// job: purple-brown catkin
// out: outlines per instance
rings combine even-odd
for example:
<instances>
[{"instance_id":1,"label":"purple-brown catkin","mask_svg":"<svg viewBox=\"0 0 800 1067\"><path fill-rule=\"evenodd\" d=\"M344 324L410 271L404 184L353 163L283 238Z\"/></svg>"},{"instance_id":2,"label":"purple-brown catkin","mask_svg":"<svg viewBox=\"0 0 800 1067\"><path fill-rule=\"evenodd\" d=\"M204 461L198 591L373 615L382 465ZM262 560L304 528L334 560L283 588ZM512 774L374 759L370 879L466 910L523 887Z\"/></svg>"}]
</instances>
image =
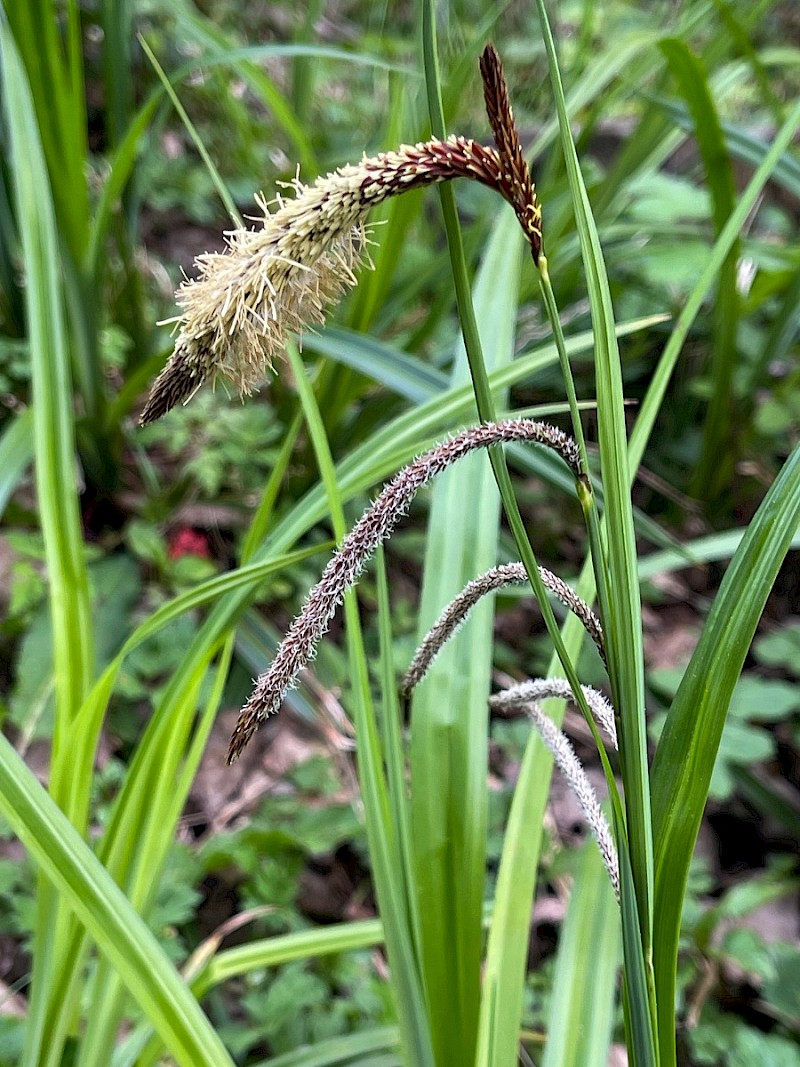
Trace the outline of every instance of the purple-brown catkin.
<instances>
[{"instance_id":1,"label":"purple-brown catkin","mask_svg":"<svg viewBox=\"0 0 800 1067\"><path fill-rule=\"evenodd\" d=\"M407 670L401 685L401 692L407 697L419 683L444 645L464 622L472 609L481 598L510 584L524 584L529 580L526 568L520 561L496 566L469 583L462 591L444 610L437 621L424 637ZM545 568L539 567L539 574L544 586L578 617L597 647L600 655L605 662L602 627L599 619L569 585Z\"/></svg>"},{"instance_id":2,"label":"purple-brown catkin","mask_svg":"<svg viewBox=\"0 0 800 1067\"><path fill-rule=\"evenodd\" d=\"M500 184L500 191L512 206L531 246L533 260L537 265L542 252L542 214L528 166L525 159L514 118L501 61L493 45L489 44L485 48L480 60L480 68L484 86L484 99L488 117L502 164Z\"/></svg>"},{"instance_id":3,"label":"purple-brown catkin","mask_svg":"<svg viewBox=\"0 0 800 1067\"><path fill-rule=\"evenodd\" d=\"M601 809L596 793L568 738L561 732L536 703L526 705L527 713L575 796L596 839L616 897L619 902L620 888L618 856L611 831Z\"/></svg>"},{"instance_id":4,"label":"purple-brown catkin","mask_svg":"<svg viewBox=\"0 0 800 1067\"><path fill-rule=\"evenodd\" d=\"M269 670L258 679L254 692L241 712L229 746L228 763L236 760L260 723L279 708L286 691L293 685L300 670L309 662L338 605L378 546L388 537L401 517L405 514L418 490L455 462L476 450L508 442L526 441L552 447L570 467L577 481L581 474L578 448L573 439L555 427L525 418L485 424L462 431L413 461L399 472L367 510L331 559L284 639Z\"/></svg>"},{"instance_id":5,"label":"purple-brown catkin","mask_svg":"<svg viewBox=\"0 0 800 1067\"><path fill-rule=\"evenodd\" d=\"M565 679L553 678L540 678L519 683L497 693L491 697L489 702L492 710L504 713L512 708L525 708L541 700L553 698L575 703L575 696L569 683ZM591 687L583 685L581 689L587 704L597 724L605 733L616 751L618 745L614 709L602 693Z\"/></svg>"}]
</instances>

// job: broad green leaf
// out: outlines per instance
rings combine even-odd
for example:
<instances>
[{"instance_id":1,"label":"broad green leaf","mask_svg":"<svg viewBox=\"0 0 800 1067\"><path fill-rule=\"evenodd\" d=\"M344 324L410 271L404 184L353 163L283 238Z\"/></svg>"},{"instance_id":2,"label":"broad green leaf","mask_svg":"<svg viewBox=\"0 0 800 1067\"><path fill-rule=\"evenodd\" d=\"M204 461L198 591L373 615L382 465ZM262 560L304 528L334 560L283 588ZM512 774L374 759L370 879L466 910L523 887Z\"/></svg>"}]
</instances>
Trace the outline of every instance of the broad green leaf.
<instances>
[{"instance_id":1,"label":"broad green leaf","mask_svg":"<svg viewBox=\"0 0 800 1067\"><path fill-rule=\"evenodd\" d=\"M574 146L559 69L543 0L536 0L544 40L585 273L595 336L595 367L601 471L604 493L605 559L594 558L614 703L620 722L620 756L624 786L626 826L615 820L620 860L625 842L619 838L625 831L630 852L631 880L626 879L626 865L621 863L623 941L629 1012L627 1019L638 1067L657 1063L653 1027L655 1008L648 976L652 930L653 855L645 711L641 611L631 499L623 386L608 278L597 231ZM591 549L597 556L598 544Z\"/></svg>"},{"instance_id":2,"label":"broad green leaf","mask_svg":"<svg viewBox=\"0 0 800 1067\"><path fill-rule=\"evenodd\" d=\"M485 871L486 821L487 700L490 686L493 611L488 600L477 607L466 624L438 658L413 701L411 750L412 820L425 979L438 1065L469 1063L474 1054L480 990L481 918ZM467 582L496 563L499 501L491 470L484 455L469 457L439 478L433 492L426 551L426 566L420 609L420 635ZM488 365L493 368L511 360L522 234L510 210L500 216L475 285L476 314ZM452 385L462 382L468 373L463 350L456 362Z\"/></svg>"},{"instance_id":3,"label":"broad green leaf","mask_svg":"<svg viewBox=\"0 0 800 1067\"><path fill-rule=\"evenodd\" d=\"M712 390L707 415L704 421L700 463L693 479L694 494L716 497L729 482L736 454L732 434L735 420L730 419L734 405L733 375L737 360L736 336L739 313L739 297L737 289L738 241L734 241L719 272L714 317L714 341L709 370ZM659 44L692 115L695 136L704 166L707 186L712 198L714 227L717 235L721 233L735 206L735 190L732 165L717 111L702 62L683 41L668 38Z\"/></svg>"},{"instance_id":4,"label":"broad green leaf","mask_svg":"<svg viewBox=\"0 0 800 1067\"><path fill-rule=\"evenodd\" d=\"M547 1039L542 1067L606 1067L613 1027L617 971L621 960L619 909L606 871L594 841L590 840L584 847L573 883L567 914L560 932L547 1029Z\"/></svg>"},{"instance_id":5,"label":"broad green leaf","mask_svg":"<svg viewBox=\"0 0 800 1067\"><path fill-rule=\"evenodd\" d=\"M317 958L378 945L383 942L383 928L379 920L367 920L359 922L332 925L259 940L219 952L217 943L212 939L204 943L195 952L183 970L194 996L200 1001L213 988L229 979L298 959ZM135 1055L137 1067L151 1067L157 1060L164 1043L156 1036L149 1039L150 1027L139 1027L126 1044L127 1062L132 1062Z\"/></svg>"},{"instance_id":6,"label":"broad green leaf","mask_svg":"<svg viewBox=\"0 0 800 1067\"><path fill-rule=\"evenodd\" d=\"M12 158L17 215L26 274L25 292L33 399L34 456L37 496L47 562L54 647L56 720L50 767L50 792L81 831L86 825L88 809L69 805L69 780L74 719L87 688L93 667L92 625L75 480L75 452L70 365L61 274L61 251L43 146L40 140L31 87L7 23L0 19L3 95ZM26 1037L25 1063L32 1065L46 1049L58 1054L64 1036L48 1031L51 985L60 968L66 930L71 921L49 884L41 877L34 942L34 974ZM26 15L18 10L17 32L25 35L24 45L29 59L33 48L58 48L54 22L46 4L32 4ZM72 94L54 102L56 113L67 123ZM33 41L34 20L44 18L41 42ZM34 86L41 112L45 86ZM74 209L81 211L80 191L76 188ZM68 175L72 148L63 164ZM68 180L59 188L69 194Z\"/></svg>"},{"instance_id":7,"label":"broad green leaf","mask_svg":"<svg viewBox=\"0 0 800 1067\"><path fill-rule=\"evenodd\" d=\"M671 1032L678 940L684 889L693 850L730 701L765 602L800 519L800 445L793 452L759 508L731 562L666 721L653 764L653 813L656 848L656 903L655 972L659 995L660 1037L662 1064L674 1063L674 1039Z\"/></svg>"},{"instance_id":8,"label":"broad green leaf","mask_svg":"<svg viewBox=\"0 0 800 1067\"><path fill-rule=\"evenodd\" d=\"M338 1067L398 1067L403 1062L398 1054L399 1046L397 1030L393 1026L334 1038L318 1044L260 1062L254 1067Z\"/></svg>"},{"instance_id":9,"label":"broad green leaf","mask_svg":"<svg viewBox=\"0 0 800 1067\"><path fill-rule=\"evenodd\" d=\"M370 686L369 668L364 648L356 592L350 589L345 598L345 614L350 665L353 681L354 719L361 791L364 802L369 848L387 951L394 978L393 984L404 1051L410 1063L433 1067L431 1040L425 1012L423 984L415 944L416 917L405 887L404 869L407 862L407 848L401 837L405 828L395 821L384 765L385 759ZM301 400L338 540L344 539L346 528L341 493L336 481L336 473L318 406L303 369L297 349L292 346L288 350L300 391Z\"/></svg>"},{"instance_id":10,"label":"broad green leaf","mask_svg":"<svg viewBox=\"0 0 800 1067\"><path fill-rule=\"evenodd\" d=\"M177 1062L185 1067L221 1067L233 1063L201 1009L143 921L82 838L4 738L0 734L0 810L42 870L86 926L131 993L152 1022Z\"/></svg>"},{"instance_id":11,"label":"broad green leaf","mask_svg":"<svg viewBox=\"0 0 800 1067\"><path fill-rule=\"evenodd\" d=\"M81 262L86 239L89 208L89 192L85 167L87 144L86 110L84 96L83 57L79 11L74 5L67 8L63 19L57 18L57 9L53 0L31 0L31 3L4 3L6 34L13 38L18 56L28 76L28 104L24 114L36 143L31 150L44 156L52 185L52 195L48 194L50 208L75 262ZM9 105L14 98L6 85Z\"/></svg>"},{"instance_id":12,"label":"broad green leaf","mask_svg":"<svg viewBox=\"0 0 800 1067\"><path fill-rule=\"evenodd\" d=\"M0 517L33 457L32 429L33 419L33 410L29 408L12 416L7 423L0 444Z\"/></svg>"}]
</instances>

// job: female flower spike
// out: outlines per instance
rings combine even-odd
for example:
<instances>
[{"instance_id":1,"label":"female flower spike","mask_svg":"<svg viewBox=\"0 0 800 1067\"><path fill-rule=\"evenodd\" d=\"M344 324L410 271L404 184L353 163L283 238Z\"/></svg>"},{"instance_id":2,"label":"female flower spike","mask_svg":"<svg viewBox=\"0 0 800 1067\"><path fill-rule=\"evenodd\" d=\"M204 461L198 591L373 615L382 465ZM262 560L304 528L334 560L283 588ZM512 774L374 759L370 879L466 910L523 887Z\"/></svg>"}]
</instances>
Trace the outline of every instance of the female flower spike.
<instances>
[{"instance_id":1,"label":"female flower spike","mask_svg":"<svg viewBox=\"0 0 800 1067\"><path fill-rule=\"evenodd\" d=\"M300 671L308 664L336 609L380 544L388 538L420 489L453 464L475 451L510 442L523 441L548 447L558 453L578 480L582 475L578 448L574 440L555 427L529 419L521 418L466 429L413 460L390 481L345 538L326 566L319 581L309 594L301 610L281 643L269 669L259 677L252 695L240 713L228 750L229 764L237 759L262 721L278 710L287 691L293 686Z\"/></svg>"},{"instance_id":2,"label":"female flower spike","mask_svg":"<svg viewBox=\"0 0 800 1067\"><path fill-rule=\"evenodd\" d=\"M287 334L324 324L326 309L356 283L356 272L366 254L368 211L387 198L426 185L464 176L493 188L511 203L530 241L536 259L541 246L540 213L515 131L507 131L503 123L513 123L498 56L489 45L481 61L489 113L498 149L482 146L462 136L430 141L363 159L359 164L346 165L306 186L296 179L293 198L278 197L275 211L262 199L256 200L265 217L255 229L237 229L226 234L227 248L221 253L206 253L197 258L198 277L183 283L175 296L182 313L176 318L178 333L173 354L153 386L139 422L151 423L176 405L187 401L207 378L226 377L244 394L250 392L285 346Z\"/></svg>"}]
</instances>

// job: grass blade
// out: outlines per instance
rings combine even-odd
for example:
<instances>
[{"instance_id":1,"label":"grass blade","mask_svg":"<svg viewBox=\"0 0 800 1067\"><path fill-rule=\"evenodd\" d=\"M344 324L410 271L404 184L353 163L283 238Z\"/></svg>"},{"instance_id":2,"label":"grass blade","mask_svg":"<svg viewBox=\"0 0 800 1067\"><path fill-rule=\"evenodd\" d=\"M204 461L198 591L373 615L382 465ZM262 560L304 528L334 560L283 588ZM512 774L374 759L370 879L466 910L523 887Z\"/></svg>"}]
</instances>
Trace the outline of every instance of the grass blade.
<instances>
[{"instance_id":1,"label":"grass blade","mask_svg":"<svg viewBox=\"0 0 800 1067\"><path fill-rule=\"evenodd\" d=\"M386 1027L329 1039L316 1045L311 1049L305 1048L260 1062L254 1067L336 1067L395 1067L402 1062L397 1054L386 1054L391 1050L398 1050L398 1037L396 1027Z\"/></svg>"},{"instance_id":2,"label":"grass blade","mask_svg":"<svg viewBox=\"0 0 800 1067\"><path fill-rule=\"evenodd\" d=\"M93 666L92 625L75 482L75 448L69 351L66 337L64 296L61 285L59 240L45 157L39 137L33 99L20 57L6 23L0 20L3 96L14 164L15 196L26 275L25 294L32 378L34 454L37 496L49 578L55 676L56 720L50 770L50 792L80 831L86 827L87 810L71 810L68 802L71 739L74 720L88 686ZM68 918L49 884L41 877L35 934L33 992L26 1035L26 1062L34 1063L43 1048L59 1047L61 1038L47 1032L50 987L59 970Z\"/></svg>"},{"instance_id":3,"label":"grass blade","mask_svg":"<svg viewBox=\"0 0 800 1067\"><path fill-rule=\"evenodd\" d=\"M439 1065L469 1062L473 1058L478 1017L480 960L482 949L481 920L485 863L487 726L486 702L490 684L493 611L488 601L477 608L468 623L442 653L414 699L412 719L412 815L426 983ZM465 460L439 478L434 490L426 549L427 563L420 607L421 633L437 618L441 610L470 580L497 562L498 500L490 470L481 456ZM511 360L522 235L511 211L500 216L475 285L475 305L489 364L494 368ZM453 386L469 376L463 349L454 371Z\"/></svg>"},{"instance_id":4,"label":"grass blade","mask_svg":"<svg viewBox=\"0 0 800 1067\"><path fill-rule=\"evenodd\" d=\"M171 1053L184 1067L224 1067L233 1063L206 1017L140 917L83 839L4 738L0 734L0 810L37 863L90 932L163 1039Z\"/></svg>"},{"instance_id":5,"label":"grass blade","mask_svg":"<svg viewBox=\"0 0 800 1067\"><path fill-rule=\"evenodd\" d=\"M737 269L739 242L735 239L719 271L715 309L714 341L710 367L711 397L703 427L700 463L693 479L693 491L696 496L717 496L729 483L735 460L730 434L737 421L731 417L734 408L733 375L737 360L736 336L739 313L739 297L737 291ZM714 227L718 237L735 207L735 191L732 165L717 112L702 63L683 41L668 39L661 42L660 46L692 115L695 135L705 170L706 183L712 198Z\"/></svg>"},{"instance_id":6,"label":"grass blade","mask_svg":"<svg viewBox=\"0 0 800 1067\"><path fill-rule=\"evenodd\" d=\"M753 135L752 131L732 123L724 122L722 126L727 150L730 156L756 168L760 165L770 148L770 144L762 139ZM784 148L773 167L772 180L792 196L800 196L800 163L793 154ZM658 97L657 106L682 130L692 131L692 118L686 106Z\"/></svg>"},{"instance_id":7,"label":"grass blade","mask_svg":"<svg viewBox=\"0 0 800 1067\"><path fill-rule=\"evenodd\" d=\"M220 953L211 959L207 966L192 981L192 989L199 998L213 987L233 977L293 960L339 953L372 947L383 942L383 928L380 920L372 919L296 932L250 943Z\"/></svg>"},{"instance_id":8,"label":"grass blade","mask_svg":"<svg viewBox=\"0 0 800 1067\"><path fill-rule=\"evenodd\" d=\"M0 517L4 511L19 482L33 457L34 450L31 438L33 430L33 410L29 408L12 416L8 421L0 441Z\"/></svg>"},{"instance_id":9,"label":"grass blade","mask_svg":"<svg viewBox=\"0 0 800 1067\"><path fill-rule=\"evenodd\" d=\"M611 1036L616 995L616 974L620 959L619 913L613 891L599 853L592 841L583 848L579 867L574 878L567 915L560 931L545 1052L541 1067L606 1067ZM591 951L591 967L587 967L587 955Z\"/></svg>"},{"instance_id":10,"label":"grass blade","mask_svg":"<svg viewBox=\"0 0 800 1067\"><path fill-rule=\"evenodd\" d=\"M321 957L372 947L383 943L383 928L379 920L365 920L299 931L264 939L213 954L216 945L213 938L201 945L183 970L195 997L200 1000L212 989L227 980L295 960ZM126 1043L122 1060L126 1067L135 1060L137 1067L149 1067L156 1062L163 1048L163 1041L156 1035L150 1037L151 1027L140 1026ZM189 979L188 973L194 965L194 972Z\"/></svg>"},{"instance_id":11,"label":"grass blade","mask_svg":"<svg viewBox=\"0 0 800 1067\"><path fill-rule=\"evenodd\" d=\"M496 418L493 398L469 284L461 232L452 189L445 183L439 190L445 224L465 353L479 417L485 422ZM591 717L572 662L569 658L539 574L539 570L516 499L504 455L498 448L488 452L492 470L514 539L540 607L546 627L577 700L591 722ZM459 987L441 999L448 1015L436 1019L437 1025L448 1025L435 1036L440 1038L439 1055L456 1059L465 1052L471 1059L474 1039L478 1036L473 1013L463 1011L470 1001L473 979L468 968L458 967ZM422 3L422 41L429 109L433 134L443 139L446 133L441 96L436 37L435 4L432 0ZM439 970L447 959L448 946L441 940L441 929L452 916L440 908L440 917L444 922L429 931L431 937L440 941L433 960ZM456 918L456 930L464 939L455 948L456 960L460 949L473 953L475 941L469 937L469 929L474 926L471 915L466 923ZM485 807L484 803L483 842L471 829L465 834L457 813L453 811L455 831L485 851ZM465 854L468 864L468 877L472 879L477 869L474 850ZM450 1041L455 1007L460 1044L455 1049ZM429 977L428 987L438 998L441 986L435 974ZM442 853L435 826L430 842L438 858ZM460 897L453 894L454 881L448 888L457 916ZM465 677L469 678L469 668L480 666L480 653L468 663ZM445 901L444 881L438 885L440 901ZM439 862L440 870L447 875L448 861ZM475 796L468 796L468 804L475 804ZM427 946L428 937L423 930L423 944Z\"/></svg>"},{"instance_id":12,"label":"grass blade","mask_svg":"<svg viewBox=\"0 0 800 1067\"><path fill-rule=\"evenodd\" d=\"M25 75L7 28L0 24L7 120L11 135L18 213L21 220L21 239L27 274L26 294L33 395L34 452L37 493L49 575L55 644L56 694L60 728L65 733L80 705L92 672L91 622L74 467L75 449L68 353L64 320L64 302L59 275L59 247L47 176Z\"/></svg>"},{"instance_id":13,"label":"grass blade","mask_svg":"<svg viewBox=\"0 0 800 1067\"><path fill-rule=\"evenodd\" d=\"M690 566L730 559L743 539L746 529L742 528L719 532L687 542L680 553L670 549L650 554L640 559L639 572L640 578L645 579L658 575L664 574ZM790 542L790 549L800 548L800 530Z\"/></svg>"},{"instance_id":14,"label":"grass blade","mask_svg":"<svg viewBox=\"0 0 800 1067\"><path fill-rule=\"evenodd\" d=\"M760 506L728 568L702 634L671 707L655 757L653 769L654 828L656 844L656 904L655 971L658 993L662 1065L675 1064L674 1023L675 974L684 888L730 699L763 608L780 566L800 522L800 446L796 447Z\"/></svg>"},{"instance_id":15,"label":"grass blade","mask_svg":"<svg viewBox=\"0 0 800 1067\"><path fill-rule=\"evenodd\" d=\"M110 141L114 146L118 145L129 125L131 115L134 109L134 85L132 59L132 51L134 39L133 24L133 3L129 0L102 0L102 21L104 37L104 47L103 51L104 69L105 112Z\"/></svg>"},{"instance_id":16,"label":"grass blade","mask_svg":"<svg viewBox=\"0 0 800 1067\"><path fill-rule=\"evenodd\" d=\"M393 817L384 770L384 759L370 689L368 665L364 649L355 590L350 590L345 599L345 613L355 705L354 717L359 765L359 778L364 804L372 869L390 964L403 1044L408 1061L416 1067L433 1067L433 1058L425 1012L423 990L414 943L414 923L403 888L405 858ZM345 536L346 528L341 495L321 416L296 348L291 345L287 354L293 368L338 540Z\"/></svg>"},{"instance_id":17,"label":"grass blade","mask_svg":"<svg viewBox=\"0 0 800 1067\"><path fill-rule=\"evenodd\" d=\"M417 967L417 972L421 974L421 939L418 902L413 879L414 866L413 859L414 854L407 783L405 750L402 731L403 717L398 700L398 686L394 667L388 580L384 551L382 546L376 555L376 567L378 574L378 592L382 710L381 732L390 802L399 851L403 858L399 874L404 892L404 906L412 941Z\"/></svg>"},{"instance_id":18,"label":"grass blade","mask_svg":"<svg viewBox=\"0 0 800 1067\"><path fill-rule=\"evenodd\" d=\"M749 26L739 19L733 5L726 0L714 0L714 5L722 23L728 32L736 48L747 61L760 92L763 103L769 108L777 125L781 123L784 116L783 105L772 87L769 74L754 45L752 35L753 18L751 17ZM765 13L763 5L757 16L761 20Z\"/></svg>"},{"instance_id":19,"label":"grass blade","mask_svg":"<svg viewBox=\"0 0 800 1067\"><path fill-rule=\"evenodd\" d=\"M516 1063L516 1038L521 1012L521 976L523 972L528 932L529 913L539 840L537 829L543 815L549 780L549 758L536 738L532 737L522 766L508 826L496 897L496 906L489 944L482 1010L482 1035L490 1033L511 1044L503 1056L500 1047L487 1038L481 1063ZM634 429L630 444L630 478L634 474L640 462L664 396L667 385L689 330L738 231L753 208L764 185L788 146L800 120L799 104L793 110L739 201L736 210L716 244L663 353ZM577 625L568 620L564 638L571 653L576 650ZM583 578L578 588L583 597L592 597L592 583Z\"/></svg>"},{"instance_id":20,"label":"grass blade","mask_svg":"<svg viewBox=\"0 0 800 1067\"><path fill-rule=\"evenodd\" d=\"M700 275L682 310L667 344L660 358L630 438L630 469L634 475L643 458L645 448L664 398L668 384L689 331L718 273L746 220L755 207L763 189L789 146L800 124L800 100L792 109L769 149L761 160L749 183L738 199L735 208L718 238Z\"/></svg>"},{"instance_id":21,"label":"grass blade","mask_svg":"<svg viewBox=\"0 0 800 1067\"><path fill-rule=\"evenodd\" d=\"M28 3L4 3L5 23L4 34L8 34L9 25L17 50L17 56L30 76L29 87L30 119L29 132L37 131L37 152L43 153L53 187L49 199L74 262L81 262L85 245L89 204L85 167L87 140L79 11L76 4L67 5L64 19L60 18L53 0L32 0ZM66 42L62 41L61 32L64 25Z\"/></svg>"},{"instance_id":22,"label":"grass blade","mask_svg":"<svg viewBox=\"0 0 800 1067\"><path fill-rule=\"evenodd\" d=\"M621 721L620 746L634 900L625 893L625 878L621 902L624 927L639 927L638 947L625 938L626 964L629 952L643 952L642 968L625 967L629 983L638 974L647 976L650 966L649 954L652 930L653 854L644 698L644 670L641 625L641 609L629 477L626 428L620 358L616 338L609 285L600 244L574 146L552 37L543 0L536 0L545 44L586 278L596 342L595 364L600 456L605 505L607 560L593 560L598 577L607 567L608 581L598 581L599 591L608 590L608 601L601 595L600 607L606 636L609 667L615 706ZM649 983L630 991L634 1007L650 1003L650 1016L654 1017L655 1008ZM633 1033L634 1047L643 1051L654 1047L651 1017L645 1033ZM644 1019L640 1012L633 1012L632 1021ZM656 1061L653 1053L640 1064ZM639 920L634 924L631 909L635 909ZM618 840L621 857L624 842Z\"/></svg>"},{"instance_id":23,"label":"grass blade","mask_svg":"<svg viewBox=\"0 0 800 1067\"><path fill-rule=\"evenodd\" d=\"M553 765L552 758L536 731L532 731L521 767L506 828L485 962L476 1067L515 1067L518 1061L518 1038L523 1005L524 978L530 934L530 915L541 844L541 836ZM562 638L569 657L576 661L586 635L578 620L570 615L564 624ZM541 705L559 726L565 709L563 702L549 701ZM577 591L583 597L593 597L590 574L587 581L578 584ZM556 676L560 662L554 652L546 672L547 676Z\"/></svg>"}]
</instances>

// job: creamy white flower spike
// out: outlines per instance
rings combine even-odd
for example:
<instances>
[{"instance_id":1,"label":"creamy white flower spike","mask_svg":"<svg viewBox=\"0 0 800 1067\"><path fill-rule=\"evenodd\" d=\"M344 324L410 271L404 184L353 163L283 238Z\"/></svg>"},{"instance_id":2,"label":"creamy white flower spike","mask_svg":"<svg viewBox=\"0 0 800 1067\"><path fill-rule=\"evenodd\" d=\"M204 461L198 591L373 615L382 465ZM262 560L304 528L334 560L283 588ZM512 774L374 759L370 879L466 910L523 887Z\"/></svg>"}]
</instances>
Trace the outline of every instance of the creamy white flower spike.
<instances>
[{"instance_id":1,"label":"creamy white flower spike","mask_svg":"<svg viewBox=\"0 0 800 1067\"><path fill-rule=\"evenodd\" d=\"M564 679L552 678L544 679L540 678L523 682L501 691L490 698L490 706L493 710L504 713L513 708L525 708L529 705L548 698L556 698L573 703L575 699L569 683ZM581 689L591 712L597 723L606 734L615 750L618 746L614 709L602 693L590 686L582 685Z\"/></svg>"},{"instance_id":2,"label":"creamy white flower spike","mask_svg":"<svg viewBox=\"0 0 800 1067\"><path fill-rule=\"evenodd\" d=\"M197 277L184 282L175 296L182 313L174 319L178 330L174 352L153 386L140 420L143 425L160 417L177 404L188 401L206 378L226 377L244 394L250 392L285 349L286 335L324 324L326 309L356 283L356 274L366 255L369 210L386 199L423 185L464 177L492 187L511 204L529 242L534 260L538 261L542 248L541 210L518 137L500 60L491 44L483 52L480 63L485 105L497 148L488 148L462 137L430 141L363 159L359 164L344 166L307 186L296 179L293 199L277 197L275 211L262 199L257 201L264 217L259 226L226 233L227 248L221 253L208 253L197 257Z\"/></svg>"},{"instance_id":3,"label":"creamy white flower spike","mask_svg":"<svg viewBox=\"0 0 800 1067\"><path fill-rule=\"evenodd\" d=\"M618 855L610 828L601 808L595 791L569 740L535 702L526 705L527 713L577 800L592 832L596 839L617 900L620 900L620 887ZM554 691L552 695L560 695Z\"/></svg>"},{"instance_id":4,"label":"creamy white flower spike","mask_svg":"<svg viewBox=\"0 0 800 1067\"><path fill-rule=\"evenodd\" d=\"M197 258L198 277L184 282L175 296L182 313L175 318L179 330L173 355L155 382L141 418L142 425L155 420L177 404L188 400L207 377L225 376L242 394L250 392L284 350L288 334L324 324L326 309L357 283L357 271L365 258L369 210L387 198L429 184L466 176L505 193L502 161L497 151L464 138L453 138L403 147L341 168L308 186L293 182L294 198L279 197L272 208L262 199L257 200L264 217L254 229L237 229L226 234L227 247L222 253L206 253Z\"/></svg>"}]
</instances>

